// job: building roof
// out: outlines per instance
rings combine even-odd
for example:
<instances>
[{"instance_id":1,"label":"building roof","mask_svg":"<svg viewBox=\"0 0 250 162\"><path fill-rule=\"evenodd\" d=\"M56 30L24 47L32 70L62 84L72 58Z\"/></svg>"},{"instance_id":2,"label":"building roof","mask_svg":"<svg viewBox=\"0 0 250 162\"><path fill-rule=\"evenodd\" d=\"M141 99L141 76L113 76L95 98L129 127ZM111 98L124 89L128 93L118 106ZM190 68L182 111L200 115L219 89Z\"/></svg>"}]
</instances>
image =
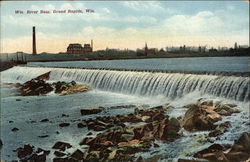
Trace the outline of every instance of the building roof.
<instances>
[{"instance_id":1,"label":"building roof","mask_svg":"<svg viewBox=\"0 0 250 162\"><path fill-rule=\"evenodd\" d=\"M70 48L75 47L80 47L81 49L82 45L78 43L72 43L74 44L69 44L68 48L69 47L72 47Z\"/></svg>"}]
</instances>

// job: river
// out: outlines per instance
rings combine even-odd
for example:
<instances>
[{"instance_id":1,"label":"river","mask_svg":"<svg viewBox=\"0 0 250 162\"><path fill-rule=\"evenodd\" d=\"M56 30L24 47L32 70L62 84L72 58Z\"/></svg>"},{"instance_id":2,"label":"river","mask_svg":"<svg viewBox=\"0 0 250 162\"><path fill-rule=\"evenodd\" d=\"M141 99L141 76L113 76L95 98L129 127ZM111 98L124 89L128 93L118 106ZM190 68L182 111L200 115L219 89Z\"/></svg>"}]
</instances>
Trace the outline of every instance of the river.
<instances>
[{"instance_id":1,"label":"river","mask_svg":"<svg viewBox=\"0 0 250 162\"><path fill-rule=\"evenodd\" d=\"M90 68L105 68L116 69L151 70L159 70L182 71L186 71L193 72L191 71L212 72L249 72L250 64L250 57L193 57L189 58L170 58L148 59L140 59L118 60L92 61L77 61L55 62L31 62L27 64L33 66L42 66L63 67L67 67Z\"/></svg>"}]
</instances>

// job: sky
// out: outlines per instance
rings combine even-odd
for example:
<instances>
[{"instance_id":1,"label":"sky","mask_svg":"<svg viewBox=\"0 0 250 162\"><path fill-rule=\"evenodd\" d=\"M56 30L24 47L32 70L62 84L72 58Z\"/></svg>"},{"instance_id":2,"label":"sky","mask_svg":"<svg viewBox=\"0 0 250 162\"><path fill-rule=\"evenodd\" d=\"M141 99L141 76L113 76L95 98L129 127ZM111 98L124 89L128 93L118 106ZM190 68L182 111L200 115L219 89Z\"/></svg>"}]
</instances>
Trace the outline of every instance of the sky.
<instances>
[{"instance_id":1,"label":"sky","mask_svg":"<svg viewBox=\"0 0 250 162\"><path fill-rule=\"evenodd\" d=\"M36 31L37 53L48 52L52 53L65 52L69 43L89 43L93 38L94 46L94 50L99 50L108 48L131 49L143 48L146 41L149 48L162 48L185 45L190 46L225 47L233 47L235 42L241 45L249 45L249 2L246 0L234 1L91 1L13 1L1 1L1 53L10 53L20 51L32 53L32 26L36 26ZM82 10L82 13L67 13L68 10ZM30 11L38 11L38 14L27 14L28 9ZM50 14L41 14L39 10L50 11ZM66 10L66 13L53 13L54 10L58 11ZM14 13L18 10L23 12L23 14ZM90 9L95 12L86 12L86 9Z\"/></svg>"}]
</instances>

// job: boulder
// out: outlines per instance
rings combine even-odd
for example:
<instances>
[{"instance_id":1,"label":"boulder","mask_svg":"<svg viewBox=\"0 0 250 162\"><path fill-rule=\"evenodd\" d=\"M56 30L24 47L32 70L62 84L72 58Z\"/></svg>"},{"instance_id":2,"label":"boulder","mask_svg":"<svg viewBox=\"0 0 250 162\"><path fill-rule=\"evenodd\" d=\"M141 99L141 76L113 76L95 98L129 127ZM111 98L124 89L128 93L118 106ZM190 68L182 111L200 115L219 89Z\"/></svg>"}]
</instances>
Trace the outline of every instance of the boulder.
<instances>
[{"instance_id":1,"label":"boulder","mask_svg":"<svg viewBox=\"0 0 250 162\"><path fill-rule=\"evenodd\" d=\"M97 114L103 111L101 109L91 108L85 108L80 110L81 114L82 115L86 115Z\"/></svg>"},{"instance_id":2,"label":"boulder","mask_svg":"<svg viewBox=\"0 0 250 162\"><path fill-rule=\"evenodd\" d=\"M99 161L100 157L100 151L91 151L87 154L86 159L86 161Z\"/></svg>"},{"instance_id":3,"label":"boulder","mask_svg":"<svg viewBox=\"0 0 250 162\"><path fill-rule=\"evenodd\" d=\"M27 161L31 161L34 162L32 161L37 162L46 162L46 155L44 154L32 154L31 157L28 158Z\"/></svg>"},{"instance_id":4,"label":"boulder","mask_svg":"<svg viewBox=\"0 0 250 162\"><path fill-rule=\"evenodd\" d=\"M49 79L49 76L51 72L52 71L45 73L33 79L38 80L45 80Z\"/></svg>"},{"instance_id":5,"label":"boulder","mask_svg":"<svg viewBox=\"0 0 250 162\"><path fill-rule=\"evenodd\" d=\"M70 157L76 160L83 160L84 158L84 153L78 149L74 152L73 153Z\"/></svg>"},{"instance_id":6,"label":"boulder","mask_svg":"<svg viewBox=\"0 0 250 162\"><path fill-rule=\"evenodd\" d=\"M189 108L185 114L182 120L182 124L185 129L189 131L204 130L212 130L216 127L214 124L214 123L219 120L215 118L219 117L218 116L207 112L205 109L197 105L191 105L193 106Z\"/></svg>"},{"instance_id":7,"label":"boulder","mask_svg":"<svg viewBox=\"0 0 250 162\"><path fill-rule=\"evenodd\" d=\"M18 158L20 158L21 159L26 157L27 156L32 154L33 150L34 147L30 145L24 145L23 149L22 147L21 147L16 150L18 155L17 154Z\"/></svg>"},{"instance_id":8,"label":"boulder","mask_svg":"<svg viewBox=\"0 0 250 162\"><path fill-rule=\"evenodd\" d=\"M27 96L40 95L46 94L52 91L53 91L53 87L49 84L44 82L46 81L43 80L33 79L29 81L24 83L21 87L20 90L21 88L21 93L23 96Z\"/></svg>"},{"instance_id":9,"label":"boulder","mask_svg":"<svg viewBox=\"0 0 250 162\"><path fill-rule=\"evenodd\" d=\"M50 84L45 82L46 78L48 74L44 75L46 76L40 76L31 80L26 82L22 85L21 86L20 91L21 89L21 94L24 96L43 95L55 90L55 93L58 93L63 95L76 93L81 92L85 92L91 89L89 87L85 85L81 85L77 84L73 81L69 83L63 82L58 82Z\"/></svg>"},{"instance_id":10,"label":"boulder","mask_svg":"<svg viewBox=\"0 0 250 162\"><path fill-rule=\"evenodd\" d=\"M246 160L250 158L250 133L246 132L245 131L237 141L235 141L235 143L232 147L232 148L229 153L226 154L226 157L231 161L242 161Z\"/></svg>"},{"instance_id":11,"label":"boulder","mask_svg":"<svg viewBox=\"0 0 250 162\"><path fill-rule=\"evenodd\" d=\"M112 106L107 109L123 109L126 108L124 109L131 108L136 108L136 106L134 105L120 105L116 106Z\"/></svg>"},{"instance_id":12,"label":"boulder","mask_svg":"<svg viewBox=\"0 0 250 162\"><path fill-rule=\"evenodd\" d=\"M211 161L223 161L228 162L245 161L249 159L250 157L250 134L247 132L246 132L241 135L241 136L234 144L231 149L228 153L224 153L225 151L229 149L229 147L225 145L223 146L218 144L214 144L207 148L194 154L194 157L204 159Z\"/></svg>"},{"instance_id":13,"label":"boulder","mask_svg":"<svg viewBox=\"0 0 250 162\"><path fill-rule=\"evenodd\" d=\"M77 126L79 128L83 128L87 126L82 123L78 123Z\"/></svg>"},{"instance_id":14,"label":"boulder","mask_svg":"<svg viewBox=\"0 0 250 162\"><path fill-rule=\"evenodd\" d=\"M175 118L171 118L168 122L164 127L163 133L161 137L162 140L168 140L175 139L179 137L179 134L178 133L181 127L179 121Z\"/></svg>"},{"instance_id":15,"label":"boulder","mask_svg":"<svg viewBox=\"0 0 250 162\"><path fill-rule=\"evenodd\" d=\"M140 141L136 139L134 140L133 140L126 142L122 142L118 143L118 146L131 146L129 147L134 146L139 146L141 142L142 141Z\"/></svg>"},{"instance_id":16,"label":"boulder","mask_svg":"<svg viewBox=\"0 0 250 162\"><path fill-rule=\"evenodd\" d=\"M15 132L19 130L19 129L15 127L15 128L12 129L13 132Z\"/></svg>"},{"instance_id":17,"label":"boulder","mask_svg":"<svg viewBox=\"0 0 250 162\"><path fill-rule=\"evenodd\" d=\"M85 85L81 85L75 84L77 85L71 85L71 86L69 85L64 88L64 87L62 88L61 86L61 92L59 92L63 95L72 94L82 92L86 92L90 90L91 89L87 86Z\"/></svg>"},{"instance_id":18,"label":"boulder","mask_svg":"<svg viewBox=\"0 0 250 162\"><path fill-rule=\"evenodd\" d=\"M214 104L213 100L202 99L197 101L199 102L197 104L201 106L203 105L208 106L213 106Z\"/></svg>"},{"instance_id":19,"label":"boulder","mask_svg":"<svg viewBox=\"0 0 250 162\"><path fill-rule=\"evenodd\" d=\"M40 136L37 137L41 138L45 138L50 136L48 135L44 135Z\"/></svg>"},{"instance_id":20,"label":"boulder","mask_svg":"<svg viewBox=\"0 0 250 162\"><path fill-rule=\"evenodd\" d=\"M94 135L92 134L94 133L90 132L86 135L90 136L88 135Z\"/></svg>"},{"instance_id":21,"label":"boulder","mask_svg":"<svg viewBox=\"0 0 250 162\"><path fill-rule=\"evenodd\" d=\"M39 122L48 122L50 120L48 119L43 119Z\"/></svg>"},{"instance_id":22,"label":"boulder","mask_svg":"<svg viewBox=\"0 0 250 162\"><path fill-rule=\"evenodd\" d=\"M62 127L66 127L70 125L70 123L60 123L59 126Z\"/></svg>"},{"instance_id":23,"label":"boulder","mask_svg":"<svg viewBox=\"0 0 250 162\"><path fill-rule=\"evenodd\" d=\"M219 144L214 144L212 145L206 149L205 149L201 151L200 151L194 155L194 157L204 159L206 159L210 161L222 161L229 162L229 160L228 160L223 152L223 150L224 152L227 148Z\"/></svg>"},{"instance_id":24,"label":"boulder","mask_svg":"<svg viewBox=\"0 0 250 162\"><path fill-rule=\"evenodd\" d=\"M23 149L22 147L21 147L16 150L18 155L18 158L22 160L19 161L29 161L40 162L44 162L46 161L46 157L50 152L51 151L47 151L40 148L37 149L37 151L34 151L34 147L30 145L24 145Z\"/></svg>"},{"instance_id":25,"label":"boulder","mask_svg":"<svg viewBox=\"0 0 250 162\"><path fill-rule=\"evenodd\" d=\"M221 115L228 116L229 116L234 113L239 113L240 111L237 107L236 109L236 105L230 104L218 104L217 106L216 104L215 111L216 112Z\"/></svg>"},{"instance_id":26,"label":"boulder","mask_svg":"<svg viewBox=\"0 0 250 162\"><path fill-rule=\"evenodd\" d=\"M141 119L144 123L145 122L149 121L151 117L149 116L142 116Z\"/></svg>"},{"instance_id":27,"label":"boulder","mask_svg":"<svg viewBox=\"0 0 250 162\"><path fill-rule=\"evenodd\" d=\"M66 114L62 114L61 117L68 117L70 116Z\"/></svg>"},{"instance_id":28,"label":"boulder","mask_svg":"<svg viewBox=\"0 0 250 162\"><path fill-rule=\"evenodd\" d=\"M67 149L72 147L73 146L68 143L59 141L60 142L56 142L52 148L55 149L59 149L61 151L65 151Z\"/></svg>"},{"instance_id":29,"label":"boulder","mask_svg":"<svg viewBox=\"0 0 250 162\"><path fill-rule=\"evenodd\" d=\"M211 132L209 134L210 137L215 137L224 133L228 130L229 127L230 129L231 125L229 121L226 122L221 124L216 127L215 130L214 130Z\"/></svg>"}]
</instances>

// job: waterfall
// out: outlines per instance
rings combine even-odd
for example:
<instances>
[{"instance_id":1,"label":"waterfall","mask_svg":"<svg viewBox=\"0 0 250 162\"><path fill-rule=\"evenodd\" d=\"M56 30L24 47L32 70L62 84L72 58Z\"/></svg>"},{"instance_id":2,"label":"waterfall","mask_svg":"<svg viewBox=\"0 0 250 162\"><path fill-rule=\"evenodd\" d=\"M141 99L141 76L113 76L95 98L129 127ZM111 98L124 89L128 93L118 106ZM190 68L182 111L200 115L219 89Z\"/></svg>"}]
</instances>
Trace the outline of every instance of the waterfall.
<instances>
[{"instance_id":1,"label":"waterfall","mask_svg":"<svg viewBox=\"0 0 250 162\"><path fill-rule=\"evenodd\" d=\"M95 70L81 69L63 69L59 68L52 70L50 76L50 80L62 80L69 81L74 80L78 82L83 82L90 85L91 87L102 90L109 91L131 94L146 96L150 96L163 95L170 98L182 97L184 95L194 91L198 91L202 94L207 94L242 101L250 101L250 94L249 79L248 77L232 76L208 75L193 74L171 73L160 73L128 71Z\"/></svg>"},{"instance_id":2,"label":"waterfall","mask_svg":"<svg viewBox=\"0 0 250 162\"><path fill-rule=\"evenodd\" d=\"M44 73L51 71L49 81L74 81L88 84L93 88L102 90L135 95L150 96L162 95L171 98L181 97L189 93L196 91L200 92L201 94L205 94L232 99L240 101L250 101L250 90L249 77L243 76L231 76L200 74L169 73L157 72L129 71L104 70L84 69L55 68L23 67L15 67L0 73L1 75L2 82L6 82L10 80L18 82L23 82L31 79Z\"/></svg>"}]
</instances>

